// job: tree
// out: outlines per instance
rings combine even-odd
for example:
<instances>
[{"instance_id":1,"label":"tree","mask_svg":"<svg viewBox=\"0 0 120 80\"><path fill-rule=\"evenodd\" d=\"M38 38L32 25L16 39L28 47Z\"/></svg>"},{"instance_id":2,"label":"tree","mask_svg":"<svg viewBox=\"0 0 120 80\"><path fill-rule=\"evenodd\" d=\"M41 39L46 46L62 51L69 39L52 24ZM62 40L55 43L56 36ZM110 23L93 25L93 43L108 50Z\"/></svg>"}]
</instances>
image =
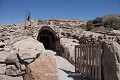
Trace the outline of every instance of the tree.
<instances>
[{"instance_id":1,"label":"tree","mask_svg":"<svg viewBox=\"0 0 120 80\"><path fill-rule=\"evenodd\" d=\"M120 20L116 18L112 17L107 19L104 21L104 26L110 28L116 29L120 29Z\"/></svg>"},{"instance_id":2,"label":"tree","mask_svg":"<svg viewBox=\"0 0 120 80\"><path fill-rule=\"evenodd\" d=\"M99 27L103 25L103 18L99 17L98 17L91 22L97 27Z\"/></svg>"},{"instance_id":3,"label":"tree","mask_svg":"<svg viewBox=\"0 0 120 80\"><path fill-rule=\"evenodd\" d=\"M87 22L86 29L88 31L92 30L94 27L94 25L92 21L91 20Z\"/></svg>"},{"instance_id":4,"label":"tree","mask_svg":"<svg viewBox=\"0 0 120 80\"><path fill-rule=\"evenodd\" d=\"M79 24L79 27L85 29L86 27L86 25L85 24L81 24L80 26Z\"/></svg>"}]
</instances>

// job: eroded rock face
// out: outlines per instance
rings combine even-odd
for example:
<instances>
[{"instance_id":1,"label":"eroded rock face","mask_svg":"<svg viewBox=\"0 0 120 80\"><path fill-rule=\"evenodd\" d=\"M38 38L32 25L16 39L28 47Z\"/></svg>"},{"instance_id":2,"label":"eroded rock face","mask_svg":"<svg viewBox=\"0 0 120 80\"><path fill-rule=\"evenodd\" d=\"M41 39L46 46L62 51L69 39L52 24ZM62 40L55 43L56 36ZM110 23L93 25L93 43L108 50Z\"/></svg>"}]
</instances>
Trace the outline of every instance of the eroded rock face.
<instances>
[{"instance_id":1,"label":"eroded rock face","mask_svg":"<svg viewBox=\"0 0 120 80\"><path fill-rule=\"evenodd\" d=\"M16 53L12 53L9 55L8 56L5 61L6 66L7 65L9 65L13 64L14 65L19 69L21 64L20 65L20 61L17 54Z\"/></svg>"},{"instance_id":2,"label":"eroded rock face","mask_svg":"<svg viewBox=\"0 0 120 80\"><path fill-rule=\"evenodd\" d=\"M4 51L0 51L0 63L5 63L5 61L8 56L9 54L10 56L10 52Z\"/></svg>"},{"instance_id":3,"label":"eroded rock face","mask_svg":"<svg viewBox=\"0 0 120 80\"><path fill-rule=\"evenodd\" d=\"M104 71L103 69L104 73L104 79L107 80L120 80L120 46L117 42L111 41L104 41L103 50L103 67Z\"/></svg>"},{"instance_id":4,"label":"eroded rock face","mask_svg":"<svg viewBox=\"0 0 120 80\"><path fill-rule=\"evenodd\" d=\"M16 53L19 55L21 62L28 64L30 64L32 62L42 54L45 49L42 43L41 43L34 39L30 37L30 38L22 40L23 41L19 41L14 44L13 45L13 49L18 52Z\"/></svg>"},{"instance_id":5,"label":"eroded rock face","mask_svg":"<svg viewBox=\"0 0 120 80\"><path fill-rule=\"evenodd\" d=\"M41 53L33 49L25 49L27 50L22 50L18 52L18 54L23 63L30 64L31 63L40 56Z\"/></svg>"},{"instance_id":6,"label":"eroded rock face","mask_svg":"<svg viewBox=\"0 0 120 80\"><path fill-rule=\"evenodd\" d=\"M74 52L75 54L74 50L75 52L75 45L79 45L77 40L76 39L72 39L62 38L60 39L60 43L63 49L63 51L61 51L61 55L67 59L71 62L74 62L74 56L75 58Z\"/></svg>"},{"instance_id":7,"label":"eroded rock face","mask_svg":"<svg viewBox=\"0 0 120 80\"><path fill-rule=\"evenodd\" d=\"M0 48L4 48L4 47L6 44L7 43L1 42L0 43Z\"/></svg>"},{"instance_id":8,"label":"eroded rock face","mask_svg":"<svg viewBox=\"0 0 120 80\"><path fill-rule=\"evenodd\" d=\"M25 72L27 72L25 76L24 74L24 80L58 80L57 72L57 68L55 58L53 54L50 52L49 51L45 52L42 56L41 54L40 58L36 59L34 62L29 65L28 64L27 71Z\"/></svg>"},{"instance_id":9,"label":"eroded rock face","mask_svg":"<svg viewBox=\"0 0 120 80\"><path fill-rule=\"evenodd\" d=\"M23 80L22 76L18 77L13 77L4 75L0 75L0 80Z\"/></svg>"},{"instance_id":10,"label":"eroded rock face","mask_svg":"<svg viewBox=\"0 0 120 80\"><path fill-rule=\"evenodd\" d=\"M43 44L32 38L27 38L29 39L24 39L20 41L16 41L18 42L14 43L12 47L10 45L10 48L6 47L4 50L0 51L0 56L1 54L0 59L0 80L23 80L22 76L24 76L24 74L27 74L25 73L29 71L26 71L27 67L28 66L33 62L34 64L35 59L39 58L39 56L43 53L45 49L43 45ZM3 45L3 43L1 43L1 47ZM2 47L3 49L4 47L4 46ZM28 78L27 80L29 80Z\"/></svg>"},{"instance_id":11,"label":"eroded rock face","mask_svg":"<svg viewBox=\"0 0 120 80\"><path fill-rule=\"evenodd\" d=\"M21 76L26 73L24 72L26 71L22 71L19 69L14 65L7 65L5 73L7 76L14 76L12 77L17 76Z\"/></svg>"},{"instance_id":12,"label":"eroded rock face","mask_svg":"<svg viewBox=\"0 0 120 80\"><path fill-rule=\"evenodd\" d=\"M4 75L6 70L6 64L0 64L0 74Z\"/></svg>"},{"instance_id":13,"label":"eroded rock face","mask_svg":"<svg viewBox=\"0 0 120 80\"><path fill-rule=\"evenodd\" d=\"M0 51L4 50L4 48L6 44L7 43L1 42L0 43Z\"/></svg>"},{"instance_id":14,"label":"eroded rock face","mask_svg":"<svg viewBox=\"0 0 120 80\"><path fill-rule=\"evenodd\" d=\"M29 49L33 49L39 52L40 53L42 53L45 49L42 43L39 42L31 37L28 38L20 41L19 41L14 44L13 43L13 48L18 51L23 50Z\"/></svg>"}]
</instances>

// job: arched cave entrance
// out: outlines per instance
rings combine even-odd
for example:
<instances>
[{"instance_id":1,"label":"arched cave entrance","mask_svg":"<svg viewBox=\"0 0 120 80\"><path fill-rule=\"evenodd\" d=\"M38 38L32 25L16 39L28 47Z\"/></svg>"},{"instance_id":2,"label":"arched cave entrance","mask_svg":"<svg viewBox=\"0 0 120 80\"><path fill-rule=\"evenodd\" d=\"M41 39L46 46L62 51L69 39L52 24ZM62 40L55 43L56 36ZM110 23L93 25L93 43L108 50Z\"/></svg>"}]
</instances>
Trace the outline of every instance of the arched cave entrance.
<instances>
[{"instance_id":1,"label":"arched cave entrance","mask_svg":"<svg viewBox=\"0 0 120 80\"><path fill-rule=\"evenodd\" d=\"M43 43L43 44L45 48L45 49L49 49L54 50L54 46L56 41L56 36L55 32L51 29L47 27L42 27L44 28L40 29L37 39L39 41L42 43Z\"/></svg>"}]
</instances>

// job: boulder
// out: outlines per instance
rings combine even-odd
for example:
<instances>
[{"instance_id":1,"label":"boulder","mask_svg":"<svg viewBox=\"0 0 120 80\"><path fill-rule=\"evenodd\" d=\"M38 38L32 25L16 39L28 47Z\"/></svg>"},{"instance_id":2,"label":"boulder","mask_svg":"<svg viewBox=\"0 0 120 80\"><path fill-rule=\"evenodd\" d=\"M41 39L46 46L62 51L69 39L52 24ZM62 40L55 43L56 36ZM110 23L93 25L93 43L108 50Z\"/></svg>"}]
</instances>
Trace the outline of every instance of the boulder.
<instances>
[{"instance_id":1,"label":"boulder","mask_svg":"<svg viewBox=\"0 0 120 80\"><path fill-rule=\"evenodd\" d=\"M3 51L4 49L5 48L0 48L0 51Z\"/></svg>"},{"instance_id":2,"label":"boulder","mask_svg":"<svg viewBox=\"0 0 120 80\"><path fill-rule=\"evenodd\" d=\"M0 48L4 48L4 47L6 44L7 43L1 42L0 43Z\"/></svg>"},{"instance_id":3,"label":"boulder","mask_svg":"<svg viewBox=\"0 0 120 80\"><path fill-rule=\"evenodd\" d=\"M4 75L0 75L0 80L23 80L22 76L17 77L13 77Z\"/></svg>"},{"instance_id":4,"label":"boulder","mask_svg":"<svg viewBox=\"0 0 120 80\"><path fill-rule=\"evenodd\" d=\"M24 74L25 72L26 71L22 71L19 69L15 67L17 66L13 65L7 65L5 73L7 76L14 76L12 77L16 76L20 76Z\"/></svg>"},{"instance_id":5,"label":"boulder","mask_svg":"<svg viewBox=\"0 0 120 80\"><path fill-rule=\"evenodd\" d=\"M0 51L3 51L6 44L7 43L0 42Z\"/></svg>"},{"instance_id":6,"label":"boulder","mask_svg":"<svg viewBox=\"0 0 120 80\"><path fill-rule=\"evenodd\" d=\"M10 50L11 49L7 46L5 46L4 48L4 52L5 51L9 52Z\"/></svg>"},{"instance_id":7,"label":"boulder","mask_svg":"<svg viewBox=\"0 0 120 80\"><path fill-rule=\"evenodd\" d=\"M111 41L105 40L103 46L103 58L101 59L103 59L102 63L103 61L103 66L104 80L120 80L120 46L117 42L113 41Z\"/></svg>"},{"instance_id":8,"label":"boulder","mask_svg":"<svg viewBox=\"0 0 120 80\"><path fill-rule=\"evenodd\" d=\"M19 69L20 69L21 66L18 55L15 53L10 53L6 59L5 62L6 65L12 65L10 64L15 65L16 68Z\"/></svg>"},{"instance_id":9,"label":"boulder","mask_svg":"<svg viewBox=\"0 0 120 80\"><path fill-rule=\"evenodd\" d=\"M20 58L20 61L21 59L23 63L25 63L29 64L34 61L38 56L39 58L40 53L37 51L33 49L24 49L26 50L22 50L18 52L18 54Z\"/></svg>"},{"instance_id":10,"label":"boulder","mask_svg":"<svg viewBox=\"0 0 120 80\"><path fill-rule=\"evenodd\" d=\"M39 52L40 53L42 53L45 49L42 43L41 43L34 39L30 37L26 39L24 39L13 44L13 48L18 51L23 50L29 49L33 49Z\"/></svg>"},{"instance_id":11,"label":"boulder","mask_svg":"<svg viewBox=\"0 0 120 80\"><path fill-rule=\"evenodd\" d=\"M6 70L6 65L4 64L0 64L0 74L4 75Z\"/></svg>"},{"instance_id":12,"label":"boulder","mask_svg":"<svg viewBox=\"0 0 120 80\"><path fill-rule=\"evenodd\" d=\"M26 67L23 63L21 66L21 71L25 71L26 69Z\"/></svg>"},{"instance_id":13,"label":"boulder","mask_svg":"<svg viewBox=\"0 0 120 80\"><path fill-rule=\"evenodd\" d=\"M7 58L10 53L11 52L4 51L0 51L0 63L5 63L6 58Z\"/></svg>"},{"instance_id":14,"label":"boulder","mask_svg":"<svg viewBox=\"0 0 120 80\"><path fill-rule=\"evenodd\" d=\"M48 51L46 52L34 61L34 62L27 66L26 72L27 73L23 76L24 80L58 80L57 71L57 66L55 58L53 54L55 53L52 54L52 53Z\"/></svg>"},{"instance_id":15,"label":"boulder","mask_svg":"<svg viewBox=\"0 0 120 80\"><path fill-rule=\"evenodd\" d=\"M75 49L75 45L79 45L77 40L76 39L72 39L62 38L60 39L60 43L63 49L63 51L61 51L61 55L72 63L73 61L74 63L74 61L75 53L74 55L75 51L74 53Z\"/></svg>"}]
</instances>

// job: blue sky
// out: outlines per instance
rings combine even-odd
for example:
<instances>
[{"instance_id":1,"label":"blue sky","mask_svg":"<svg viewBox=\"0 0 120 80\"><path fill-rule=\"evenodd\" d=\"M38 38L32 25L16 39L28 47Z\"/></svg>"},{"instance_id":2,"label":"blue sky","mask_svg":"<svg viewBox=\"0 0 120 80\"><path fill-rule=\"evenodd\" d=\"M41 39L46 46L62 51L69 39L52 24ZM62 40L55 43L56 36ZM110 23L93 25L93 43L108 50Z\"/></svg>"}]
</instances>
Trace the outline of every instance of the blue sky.
<instances>
[{"instance_id":1,"label":"blue sky","mask_svg":"<svg viewBox=\"0 0 120 80\"><path fill-rule=\"evenodd\" d=\"M103 16L109 14L120 14L120 0L0 0L0 24L10 24L17 23L17 24L21 23L21 21L25 19L25 13L28 11L32 12L31 13L31 19L43 19L60 18L69 18L81 20L87 20L94 19L96 17Z\"/></svg>"}]
</instances>

